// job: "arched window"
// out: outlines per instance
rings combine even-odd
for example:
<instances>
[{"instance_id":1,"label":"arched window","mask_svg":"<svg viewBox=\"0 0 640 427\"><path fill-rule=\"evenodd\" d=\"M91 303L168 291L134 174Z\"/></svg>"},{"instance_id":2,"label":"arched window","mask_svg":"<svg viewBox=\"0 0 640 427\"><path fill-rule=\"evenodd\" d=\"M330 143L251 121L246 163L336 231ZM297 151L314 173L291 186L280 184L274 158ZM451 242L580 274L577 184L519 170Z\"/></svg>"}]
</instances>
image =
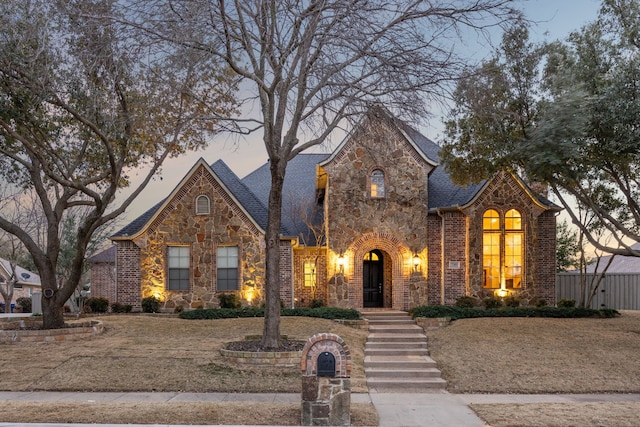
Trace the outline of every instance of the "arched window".
<instances>
[{"instance_id":1,"label":"arched window","mask_svg":"<svg viewBox=\"0 0 640 427\"><path fill-rule=\"evenodd\" d=\"M209 198L205 195L199 195L196 200L196 214L199 215L205 215L210 213L210 202Z\"/></svg>"},{"instance_id":2,"label":"arched window","mask_svg":"<svg viewBox=\"0 0 640 427\"><path fill-rule=\"evenodd\" d=\"M498 210L490 209L483 214L483 287L490 289L506 289L521 288L522 284L523 272L524 243L522 217L519 211L515 209L511 209L506 212L503 222Z\"/></svg>"},{"instance_id":3,"label":"arched window","mask_svg":"<svg viewBox=\"0 0 640 427\"><path fill-rule=\"evenodd\" d=\"M485 288L496 289L500 288L500 261L501 257L500 244L501 233L500 232L500 218L499 214L496 210L490 209L485 212L483 216L483 285Z\"/></svg>"},{"instance_id":4,"label":"arched window","mask_svg":"<svg viewBox=\"0 0 640 427\"><path fill-rule=\"evenodd\" d=\"M504 262L505 266L505 284L506 288L520 288L522 283L523 248L522 218L519 211L512 209L505 214L505 258Z\"/></svg>"},{"instance_id":5,"label":"arched window","mask_svg":"<svg viewBox=\"0 0 640 427\"><path fill-rule=\"evenodd\" d=\"M384 173L381 169L376 169L371 172L370 179L370 193L372 198L381 198L385 197L385 178Z\"/></svg>"}]
</instances>

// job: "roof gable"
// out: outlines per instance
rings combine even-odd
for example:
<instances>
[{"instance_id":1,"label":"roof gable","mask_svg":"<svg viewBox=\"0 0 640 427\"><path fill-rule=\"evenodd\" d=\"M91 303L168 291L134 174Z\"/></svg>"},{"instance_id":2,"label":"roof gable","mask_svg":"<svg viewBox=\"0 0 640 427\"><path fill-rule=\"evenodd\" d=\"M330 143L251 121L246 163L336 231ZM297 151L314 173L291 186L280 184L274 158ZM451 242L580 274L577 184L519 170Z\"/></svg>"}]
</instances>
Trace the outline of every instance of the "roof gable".
<instances>
[{"instance_id":1,"label":"roof gable","mask_svg":"<svg viewBox=\"0 0 640 427\"><path fill-rule=\"evenodd\" d=\"M121 229L110 238L117 240L127 240L137 236L150 226L160 213L176 196L181 189L185 186L196 171L201 167L207 170L233 202L244 212L249 220L262 232L266 229L267 217L267 209L260 201L240 180L221 159L210 166L206 164L201 157L174 189L169 196L165 198Z\"/></svg>"}]
</instances>

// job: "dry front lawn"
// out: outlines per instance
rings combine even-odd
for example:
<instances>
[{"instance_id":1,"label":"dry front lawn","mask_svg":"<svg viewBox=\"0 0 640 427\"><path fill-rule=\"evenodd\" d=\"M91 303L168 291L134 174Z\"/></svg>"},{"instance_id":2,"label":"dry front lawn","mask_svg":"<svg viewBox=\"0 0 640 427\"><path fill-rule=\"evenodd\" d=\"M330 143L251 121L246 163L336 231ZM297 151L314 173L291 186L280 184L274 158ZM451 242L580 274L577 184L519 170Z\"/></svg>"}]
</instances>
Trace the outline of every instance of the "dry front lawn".
<instances>
[{"instance_id":1,"label":"dry front lawn","mask_svg":"<svg viewBox=\"0 0 640 427\"><path fill-rule=\"evenodd\" d=\"M446 328L428 331L430 352L449 383L448 391L455 393L597 393L640 392L640 312L625 311L621 317L610 319L489 318L457 320Z\"/></svg>"},{"instance_id":2,"label":"dry front lawn","mask_svg":"<svg viewBox=\"0 0 640 427\"><path fill-rule=\"evenodd\" d=\"M0 345L0 364L3 374L0 380L0 391L145 391L292 393L301 393L301 375L299 366L284 368L241 366L223 359L219 351L226 342L244 339L248 335L261 335L264 319L183 320L178 318L137 315L115 315L99 317L105 326L105 333L89 340L36 344ZM20 422L180 424L255 424L298 425L300 421L300 404L234 403L143 403L135 404L113 403L62 403L0 402L0 422ZM305 340L318 332L331 332L341 336L350 347L353 364L351 382L353 392L367 392L363 366L363 350L368 332L347 327L325 319L282 317L281 332L290 339ZM352 425L377 425L377 413L371 405L352 404Z\"/></svg>"}]
</instances>

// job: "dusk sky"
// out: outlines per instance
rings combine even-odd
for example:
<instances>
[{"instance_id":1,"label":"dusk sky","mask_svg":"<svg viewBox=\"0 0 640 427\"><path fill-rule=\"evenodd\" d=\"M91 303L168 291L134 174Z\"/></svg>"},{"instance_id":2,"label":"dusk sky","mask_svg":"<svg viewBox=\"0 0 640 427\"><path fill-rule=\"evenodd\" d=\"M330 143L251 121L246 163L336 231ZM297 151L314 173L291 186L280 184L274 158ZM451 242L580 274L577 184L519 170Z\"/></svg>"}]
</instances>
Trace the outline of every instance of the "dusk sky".
<instances>
[{"instance_id":1,"label":"dusk sky","mask_svg":"<svg viewBox=\"0 0 640 427\"><path fill-rule=\"evenodd\" d=\"M119 220L122 226L134 219L153 205L168 195L175 188L186 173L201 156L210 164L221 158L241 178L266 162L268 158L259 132L249 137L245 138L222 135L215 138L206 150L188 154L165 162L161 180L157 177L150 183ZM538 41L564 39L573 31L579 29L583 24L596 19L601 2L596 0L530 0L520 2L527 18L538 23L530 29L532 39ZM442 130L441 117L436 117L428 124L420 129L424 135L437 142ZM493 41L496 44L500 43L498 39ZM482 57L473 59L480 61Z\"/></svg>"}]
</instances>

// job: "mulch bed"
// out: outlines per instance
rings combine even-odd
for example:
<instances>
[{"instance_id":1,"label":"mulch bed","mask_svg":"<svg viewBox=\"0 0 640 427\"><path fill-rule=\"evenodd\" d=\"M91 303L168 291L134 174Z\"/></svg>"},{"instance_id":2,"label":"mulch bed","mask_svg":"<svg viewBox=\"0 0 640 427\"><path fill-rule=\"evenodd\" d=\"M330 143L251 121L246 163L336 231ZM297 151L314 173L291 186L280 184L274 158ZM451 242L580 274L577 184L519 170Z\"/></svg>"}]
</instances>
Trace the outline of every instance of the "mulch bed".
<instances>
[{"instance_id":1,"label":"mulch bed","mask_svg":"<svg viewBox=\"0 0 640 427\"><path fill-rule=\"evenodd\" d=\"M258 352L284 352L301 351L305 345L305 341L285 340L281 340L278 348L272 348L266 349L262 347L261 340L245 340L241 341L236 341L228 343L226 347L229 350L235 351Z\"/></svg>"}]
</instances>

